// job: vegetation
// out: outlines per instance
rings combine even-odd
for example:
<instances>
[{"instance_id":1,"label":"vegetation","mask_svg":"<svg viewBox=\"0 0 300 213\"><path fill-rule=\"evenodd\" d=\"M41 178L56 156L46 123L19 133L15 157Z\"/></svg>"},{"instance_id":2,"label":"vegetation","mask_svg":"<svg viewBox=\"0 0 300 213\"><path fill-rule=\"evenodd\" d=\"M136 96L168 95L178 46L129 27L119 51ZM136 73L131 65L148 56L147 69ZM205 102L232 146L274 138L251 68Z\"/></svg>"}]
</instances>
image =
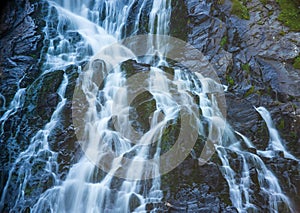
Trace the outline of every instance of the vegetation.
<instances>
[{"instance_id":1,"label":"vegetation","mask_svg":"<svg viewBox=\"0 0 300 213\"><path fill-rule=\"evenodd\" d=\"M300 54L299 56L295 58L294 62L293 67L297 69L300 69Z\"/></svg>"},{"instance_id":2,"label":"vegetation","mask_svg":"<svg viewBox=\"0 0 300 213\"><path fill-rule=\"evenodd\" d=\"M265 24L261 21L258 21L257 24L259 25L263 25Z\"/></svg>"},{"instance_id":3,"label":"vegetation","mask_svg":"<svg viewBox=\"0 0 300 213\"><path fill-rule=\"evenodd\" d=\"M227 75L226 78L226 80L230 86L233 86L235 83L233 79L230 75Z\"/></svg>"},{"instance_id":4,"label":"vegetation","mask_svg":"<svg viewBox=\"0 0 300 213\"><path fill-rule=\"evenodd\" d=\"M279 35L284 36L286 34L285 31L281 30L279 33Z\"/></svg>"},{"instance_id":5,"label":"vegetation","mask_svg":"<svg viewBox=\"0 0 300 213\"><path fill-rule=\"evenodd\" d=\"M244 64L241 66L243 70L247 72L249 75L250 73L250 66L247 62L246 64Z\"/></svg>"},{"instance_id":6,"label":"vegetation","mask_svg":"<svg viewBox=\"0 0 300 213\"><path fill-rule=\"evenodd\" d=\"M225 36L221 39L220 44L220 45L223 49L227 43L227 36Z\"/></svg>"},{"instance_id":7,"label":"vegetation","mask_svg":"<svg viewBox=\"0 0 300 213\"><path fill-rule=\"evenodd\" d=\"M278 129L283 130L285 126L285 124L284 119L281 119L278 125Z\"/></svg>"},{"instance_id":8,"label":"vegetation","mask_svg":"<svg viewBox=\"0 0 300 213\"><path fill-rule=\"evenodd\" d=\"M255 92L255 87L253 86L251 86L249 90L245 93L245 97L247 97Z\"/></svg>"},{"instance_id":9,"label":"vegetation","mask_svg":"<svg viewBox=\"0 0 300 213\"><path fill-rule=\"evenodd\" d=\"M268 16L269 18L272 14L273 16L274 11L273 10L269 10L271 11L268 11Z\"/></svg>"},{"instance_id":10,"label":"vegetation","mask_svg":"<svg viewBox=\"0 0 300 213\"><path fill-rule=\"evenodd\" d=\"M266 5L268 1L269 0L260 0L260 2L264 5Z\"/></svg>"},{"instance_id":11,"label":"vegetation","mask_svg":"<svg viewBox=\"0 0 300 213\"><path fill-rule=\"evenodd\" d=\"M248 10L246 6L244 5L246 2L247 1L242 1L242 2L238 0L233 0L232 2L232 6L231 13L239 17L239 18L248 20L250 19L250 15Z\"/></svg>"},{"instance_id":12,"label":"vegetation","mask_svg":"<svg viewBox=\"0 0 300 213\"><path fill-rule=\"evenodd\" d=\"M281 10L281 11L278 17L278 20L282 22L283 24L287 26L293 31L300 31L300 1L298 0L275 0L279 3Z\"/></svg>"}]
</instances>

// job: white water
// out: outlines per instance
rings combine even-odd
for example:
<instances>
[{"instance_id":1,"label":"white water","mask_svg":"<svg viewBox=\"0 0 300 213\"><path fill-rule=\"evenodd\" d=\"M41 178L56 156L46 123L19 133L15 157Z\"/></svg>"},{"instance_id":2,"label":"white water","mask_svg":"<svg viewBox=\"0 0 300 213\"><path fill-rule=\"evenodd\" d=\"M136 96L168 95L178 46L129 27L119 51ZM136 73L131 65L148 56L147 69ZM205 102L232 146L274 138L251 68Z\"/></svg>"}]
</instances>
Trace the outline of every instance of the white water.
<instances>
[{"instance_id":1,"label":"white water","mask_svg":"<svg viewBox=\"0 0 300 213\"><path fill-rule=\"evenodd\" d=\"M266 123L269 133L269 138L270 136L268 150L277 151L282 151L287 159L288 158L295 160L297 159L287 151L283 144L278 132L275 127L272 120L271 116L268 110L263 107L254 108L257 110L257 111L262 117ZM269 153L270 155L270 152L266 151L261 151L259 153L265 156L272 157L272 153L274 156L274 152L272 152L271 151L271 156L268 156Z\"/></svg>"},{"instance_id":2,"label":"white water","mask_svg":"<svg viewBox=\"0 0 300 213\"><path fill-rule=\"evenodd\" d=\"M239 132L234 132L226 122L218 106L217 99L211 94L218 90L222 89L222 85L215 84L211 79L205 78L200 74L191 75L180 70L176 70L172 80L159 67L151 67L149 74L149 79L145 82L146 88L153 96L156 101L156 108L150 121L150 130L144 134L135 135L130 128L128 95L130 86L118 66L108 75L103 89L104 103L100 101L98 94L98 87L92 78L94 71L91 67L83 73L79 79L83 82L81 88L85 94L88 102L88 109L84 122L86 126L82 143L86 153L70 170L65 180L60 180L57 176L57 154L49 149L48 137L60 118L60 113L66 102L65 95L68 79L66 73L58 91L61 100L52 116L50 122L31 139L29 147L19 155L11 170L1 198L1 205L4 204L7 189L14 173L18 174L19 191L15 207L25 200L24 193L28 179L31 175L31 168L26 164L32 159L43 159L46 163L43 169L51 174L55 182L55 186L45 191L30 211L35 212L43 212L47 210L54 212L127 212L131 211L140 212L145 212L146 204L160 202L163 197L160 187L160 170L159 160L161 149L159 142L162 137L162 133L168 122L177 118L181 107L186 107L188 112L193 113L193 107L200 108L203 116L209 122L209 132L206 136L201 119L196 117L196 129L199 135L208 137L208 145L200 156L194 155L199 161L200 165L206 163L206 159L216 150L222 163L222 172L229 185L232 204L241 212L257 211L257 207L252 203L250 185L251 185L250 170L254 166L258 174L258 182L264 196L269 197L269 212L278 212L280 202L285 203L287 211L293 211L289 200L283 193L276 177L265 165L260 156L270 157L274 156L274 151L282 150L286 157L296 160L284 147L267 110L261 107L257 108L267 125L270 135L269 151L258 150L258 155L245 151L239 143L243 142L246 147L255 148L252 142ZM123 29L134 1L120 1L116 0L104 1L96 1L91 7L88 0L63 0L58 2L61 7L53 3L52 7L57 9L59 17L58 35L53 38L49 35L46 27L45 32L50 41L46 62L44 66L44 74L68 65L90 59L95 54L121 38ZM150 13L149 28L149 33L168 34L168 22L171 10L170 1L163 1L154 0ZM0 117L2 132L5 121L16 112L18 108L22 107L25 89L21 88L16 94L8 110ZM112 57L99 57L108 64L115 59L119 62L135 57L131 51L121 46L113 51ZM230 152L233 152L242 159L242 171L235 171L230 164ZM78 32L84 40L73 45L67 38L67 33ZM141 160L140 164L133 163L125 165L120 161L121 157L133 151L132 160ZM108 163L109 170L100 178L94 178L101 173L97 167L104 162ZM116 125L118 131L114 131L108 128L108 124L113 115L118 117ZM146 146L141 146L157 140L158 144L154 153ZM144 1L136 18L133 33L137 31ZM159 65L168 65L164 59L165 51L157 52L160 59ZM197 95L200 99L199 105L195 105L190 93ZM145 160L150 156L154 157L154 164L146 164ZM106 160L113 151L116 156L112 161ZM115 175L119 175L119 170L123 171L122 177L128 178L119 180ZM192 86L191 80L200 80L201 84ZM91 49L91 54L85 54L81 57L83 50ZM173 96L172 88L177 88L176 97ZM102 21L99 17L104 10L105 17ZM132 205L132 200L138 200L138 204ZM101 111L97 110L97 105L101 105ZM59 37L59 44L54 43ZM238 140L236 136L241 137L242 141ZM146 180L154 175L154 179Z\"/></svg>"},{"instance_id":3,"label":"white water","mask_svg":"<svg viewBox=\"0 0 300 213\"><path fill-rule=\"evenodd\" d=\"M137 141L130 141L129 106L127 95L130 85L126 85L126 80L120 70L116 68L107 77L103 92L105 103L101 103L98 97L98 84L93 82L94 71L91 67L81 75L82 90L86 95L89 107L84 121L85 125L85 136L82 140L86 155L82 156L79 162L72 167L65 181L61 184L45 192L31 211L40 212L46 207L55 212L125 212L134 211L138 212L145 211L146 204L150 202L161 202L162 194L160 187L159 166L160 146L156 147L156 152L152 154L149 146L140 146L140 144L149 144L154 141L159 141L168 122L176 119L180 110L176 98L192 113L191 107L201 107L204 111L217 103L212 103L201 90L201 85L197 85L198 90L192 91L190 81L182 79L181 75L187 75L178 70L174 79L169 79L160 68L153 67L149 74L149 80L145 79L146 88L153 96L156 101L157 108L152 117L150 130ZM156 30L162 33L166 32L168 14L170 9L161 11L162 7L167 7L166 3L154 1L150 19L150 28L152 32L155 24L154 20L157 16L160 24ZM109 48L104 54L99 54L95 57L105 61L108 68L116 58L120 61L135 57L131 52L123 48L113 48L113 59L105 54L111 53ZM97 165L105 161L112 151L116 156L114 160L110 162L108 174L94 183L92 180L97 169ZM119 158L132 151L138 151L132 158L132 163L128 165L123 165ZM119 131L113 131L108 128L108 123L113 116L117 112ZM188 92L194 92L201 96L200 106L195 106L193 99ZM119 169L124 170L122 176L126 179L121 181L121 185L115 186L114 182L117 178ZM113 21L120 20L115 17L117 6L112 10L108 10L107 17L113 17ZM150 164L143 163L135 164L140 160L145 161L153 154L154 163ZM138 199L138 204L130 209L132 195ZM171 96L170 87L178 88L177 97ZM103 25L107 32L111 32L111 25L104 21ZM213 118L219 111L207 113L207 118ZM198 118L199 131L204 134L200 119ZM71 15L73 23L82 19ZM164 112L164 118L160 121L159 116L160 112ZM97 105L101 105L101 111L97 111ZM117 37L119 33L112 33ZM150 187L145 187L146 182ZM114 30L119 31L118 26ZM63 8L58 10L64 12Z\"/></svg>"}]
</instances>

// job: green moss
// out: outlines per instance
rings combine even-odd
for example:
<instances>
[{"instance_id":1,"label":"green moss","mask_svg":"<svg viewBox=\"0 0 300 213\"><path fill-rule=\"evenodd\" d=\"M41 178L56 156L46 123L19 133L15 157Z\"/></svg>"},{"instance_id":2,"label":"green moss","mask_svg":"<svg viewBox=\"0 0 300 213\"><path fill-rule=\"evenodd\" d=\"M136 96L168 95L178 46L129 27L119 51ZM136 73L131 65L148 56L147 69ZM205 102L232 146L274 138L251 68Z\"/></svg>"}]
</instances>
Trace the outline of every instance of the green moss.
<instances>
[{"instance_id":1,"label":"green moss","mask_svg":"<svg viewBox=\"0 0 300 213\"><path fill-rule=\"evenodd\" d=\"M266 5L268 1L269 0L260 0L260 2L264 5Z\"/></svg>"},{"instance_id":2,"label":"green moss","mask_svg":"<svg viewBox=\"0 0 300 213\"><path fill-rule=\"evenodd\" d=\"M276 0L279 4L281 9L280 13L278 17L278 20L282 22L282 23L290 28L290 30L295 31L300 31L300 1L298 0Z\"/></svg>"},{"instance_id":3,"label":"green moss","mask_svg":"<svg viewBox=\"0 0 300 213\"><path fill-rule=\"evenodd\" d=\"M25 192L25 196L30 196L31 195L33 191L32 188L26 187Z\"/></svg>"},{"instance_id":4,"label":"green moss","mask_svg":"<svg viewBox=\"0 0 300 213\"><path fill-rule=\"evenodd\" d=\"M258 21L257 23L258 25L262 25L265 24L261 21Z\"/></svg>"},{"instance_id":5,"label":"green moss","mask_svg":"<svg viewBox=\"0 0 300 213\"><path fill-rule=\"evenodd\" d=\"M293 67L297 69L300 69L300 55L294 59Z\"/></svg>"},{"instance_id":6,"label":"green moss","mask_svg":"<svg viewBox=\"0 0 300 213\"><path fill-rule=\"evenodd\" d=\"M293 131L293 132L290 133L290 137L295 138L293 139L297 139L297 133Z\"/></svg>"},{"instance_id":7,"label":"green moss","mask_svg":"<svg viewBox=\"0 0 300 213\"><path fill-rule=\"evenodd\" d=\"M269 10L271 11L268 11L268 16L269 18L272 14L273 16L274 11L273 10Z\"/></svg>"},{"instance_id":8,"label":"green moss","mask_svg":"<svg viewBox=\"0 0 300 213\"><path fill-rule=\"evenodd\" d=\"M220 45L223 49L227 43L227 41L228 37L226 36L225 36L221 39L220 44Z\"/></svg>"},{"instance_id":9,"label":"green moss","mask_svg":"<svg viewBox=\"0 0 300 213\"><path fill-rule=\"evenodd\" d=\"M283 119L281 119L278 125L278 129L283 130L285 126L285 123Z\"/></svg>"},{"instance_id":10,"label":"green moss","mask_svg":"<svg viewBox=\"0 0 300 213\"><path fill-rule=\"evenodd\" d=\"M279 33L279 35L284 36L286 34L282 29Z\"/></svg>"},{"instance_id":11,"label":"green moss","mask_svg":"<svg viewBox=\"0 0 300 213\"><path fill-rule=\"evenodd\" d=\"M248 20L250 19L250 15L248 10L246 6L241 2L238 0L233 0L232 2L232 6L231 13L239 17L239 18Z\"/></svg>"},{"instance_id":12,"label":"green moss","mask_svg":"<svg viewBox=\"0 0 300 213\"><path fill-rule=\"evenodd\" d=\"M172 36L180 39L186 41L187 39L189 28L190 27L188 27L191 21L190 18L188 19L183 17L189 17L187 11L188 11L186 5L183 0L178 0L174 1L172 0L171 2L172 10L170 20L170 35Z\"/></svg>"},{"instance_id":13,"label":"green moss","mask_svg":"<svg viewBox=\"0 0 300 213\"><path fill-rule=\"evenodd\" d=\"M255 92L255 87L254 86L250 86L252 87L245 93L245 97L247 97Z\"/></svg>"},{"instance_id":14,"label":"green moss","mask_svg":"<svg viewBox=\"0 0 300 213\"><path fill-rule=\"evenodd\" d=\"M136 120L138 121L144 132L148 131L150 128L150 126L149 119L151 115L156 109L156 102L151 93L147 91L144 91L135 97L135 98L130 105L136 109L137 116ZM135 118L130 118L133 119Z\"/></svg>"},{"instance_id":15,"label":"green moss","mask_svg":"<svg viewBox=\"0 0 300 213\"><path fill-rule=\"evenodd\" d=\"M30 55L29 53L29 56L35 59L37 59L37 55L35 53L31 53Z\"/></svg>"},{"instance_id":16,"label":"green moss","mask_svg":"<svg viewBox=\"0 0 300 213\"><path fill-rule=\"evenodd\" d=\"M168 122L166 126L163 131L163 133L161 137L161 154L165 153L173 147L178 137L180 130L181 124L181 120L180 116Z\"/></svg>"},{"instance_id":17,"label":"green moss","mask_svg":"<svg viewBox=\"0 0 300 213\"><path fill-rule=\"evenodd\" d=\"M231 76L227 75L226 78L226 80L230 86L233 86L235 84L233 78Z\"/></svg>"},{"instance_id":18,"label":"green moss","mask_svg":"<svg viewBox=\"0 0 300 213\"><path fill-rule=\"evenodd\" d=\"M247 62L246 64L244 64L241 66L243 70L247 72L249 75L250 73L250 66Z\"/></svg>"}]
</instances>

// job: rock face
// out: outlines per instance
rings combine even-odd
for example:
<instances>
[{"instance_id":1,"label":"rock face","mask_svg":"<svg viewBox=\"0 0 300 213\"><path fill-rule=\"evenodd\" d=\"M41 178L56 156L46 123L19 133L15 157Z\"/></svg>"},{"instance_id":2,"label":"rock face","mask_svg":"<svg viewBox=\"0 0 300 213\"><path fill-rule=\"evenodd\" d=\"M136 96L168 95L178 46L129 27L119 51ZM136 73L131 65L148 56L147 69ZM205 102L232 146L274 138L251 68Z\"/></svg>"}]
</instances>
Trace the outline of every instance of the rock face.
<instances>
[{"instance_id":1,"label":"rock face","mask_svg":"<svg viewBox=\"0 0 300 213\"><path fill-rule=\"evenodd\" d=\"M261 118L256 115L252 106L264 106L270 110L276 125L279 129L283 138L286 139L286 145L295 156L300 156L299 144L300 132L293 127L299 123L300 115L300 72L292 66L293 59L297 57L300 51L300 32L295 32L291 31L280 23L277 19L279 12L279 6L275 1L265 5L258 0L246 4L249 9L250 19L246 20L241 19L236 16L231 14L231 1L225 1L221 4L213 1L206 1L201 4L197 1L185 1L188 8L187 24L189 29L188 41L193 45L201 50L204 55L208 57L215 67L221 82L229 86L229 91L226 98L228 103L228 118L234 128L240 131L250 138L254 138L258 129L254 122L261 123ZM291 128L288 134L285 125L289 125Z\"/></svg>"},{"instance_id":2,"label":"rock face","mask_svg":"<svg viewBox=\"0 0 300 213\"><path fill-rule=\"evenodd\" d=\"M231 13L232 2L228 0L221 1L205 0L179 0L172 2L172 11L170 27L171 35L183 39L202 51L214 66L222 83L229 86L226 95L228 121L233 128L251 139L256 147L263 150L267 147L269 138L266 125L253 106L263 106L270 110L275 124L289 151L300 159L300 70L293 67L294 60L300 53L300 33L291 31L276 19L281 11L276 1L269 1L265 4L259 0L255 0L245 3L249 13L249 20L242 19ZM62 117L49 137L49 145L57 154L57 174L62 181L71 166L76 160L76 152L80 152L73 129L71 115L72 97L79 71L77 66L73 65L61 70L57 70L41 76L41 68L48 45L43 32L48 6L45 1L19 0L6 1L0 15L0 118L9 108L9 104L15 97L22 107L16 108L12 115L4 121L0 120L0 158L1 162L0 175L0 189L2 193L8 177L8 172L19 153L27 148L31 139L49 120L57 105L61 100L57 92L66 73L69 82L66 91L66 103L62 111ZM171 212L237 212L230 201L228 184L220 172L220 163L215 155L209 164L200 167L190 155L182 164L170 173L162 177L162 189L165 195L162 203L147 203L147 210L159 209ZM300 212L300 184L300 172L298 163L283 157L281 152L273 159L263 158L265 163L277 176L284 192L291 197L298 211ZM44 161L28 163L27 168L33 176L28 182L23 197L14 211L29 211L39 195L54 184L54 177L44 169ZM141 132L149 130L148 118L156 104L151 94L145 93L133 100L132 106L136 109L132 115L137 122L132 125ZM0 211L8 211L14 204L21 178L25 173L20 172L23 168L21 163L15 165L16 169L11 178L14 183L9 185L7 189L9 195L5 199L5 205L0 207ZM128 78L136 72L149 71L150 66L130 60L122 64ZM149 12L153 1L149 0L143 10L138 33L142 34L149 32L147 27ZM253 185L254 201L261 211L265 211L265 201L258 186ZM54 8L51 12L52 19L47 21L54 27L48 30L49 37L54 38L58 35L55 27L58 22ZM135 24L134 17L130 17L124 29L123 35L129 36ZM77 33L68 33L68 39L73 45L83 39ZM136 14L143 1L138 0L132 8L132 13ZM250 175L253 182L257 181L257 171L253 168ZM47 159L52 153L39 153L38 159ZM133 196L131 210L139 205L138 199ZM241 159L230 159L238 167L241 163ZM18 96L14 96L20 88L27 88ZM91 51L86 51L81 53L91 55ZM79 62L84 56L78 54ZM174 137L168 131L167 137Z\"/></svg>"},{"instance_id":3,"label":"rock face","mask_svg":"<svg viewBox=\"0 0 300 213\"><path fill-rule=\"evenodd\" d=\"M279 5L274 1L269 1L264 5L263 1L255 0L245 3L250 16L249 20L242 19L231 13L232 2L227 0L223 1L212 1L208 0L200 2L196 0L189 1L185 0L177 9L182 8L184 16L185 22L181 27L187 30L187 41L195 47L201 50L214 66L222 83L229 86L226 96L227 108L227 120L234 128L254 141L256 147L263 150L267 147L269 138L266 126L262 119L253 106L263 106L270 110L274 122L288 150L296 157L300 158L300 129L298 128L300 120L300 70L293 67L293 63L300 51L300 32L295 32L290 30L277 20L280 10ZM299 194L300 188L297 182L300 176L298 164L278 156L271 162L266 160L267 165L278 175L284 191L288 194ZM297 204L300 200L300 196L291 196L299 212L300 208ZM285 165L291 169L287 171L279 165ZM174 28L180 28L174 23Z\"/></svg>"},{"instance_id":4,"label":"rock face","mask_svg":"<svg viewBox=\"0 0 300 213\"><path fill-rule=\"evenodd\" d=\"M44 18L47 13L44 1L31 3L27 0L16 0L14 1L7 1L5 5L1 10L0 24L0 37L1 41L0 46L0 52L1 56L0 61L0 68L1 72L0 79L0 94L6 97L5 102L0 104L2 106L8 106L14 95L19 87L25 87L31 83L40 73L38 62L43 44L43 27L45 26L45 22Z\"/></svg>"},{"instance_id":5,"label":"rock face","mask_svg":"<svg viewBox=\"0 0 300 213\"><path fill-rule=\"evenodd\" d=\"M48 46L44 32L48 11L48 3L44 1L14 0L16 1L7 1L0 14L0 56L0 127L0 157L1 161L0 176L0 189L1 193L5 191L6 195L0 205L0 211L5 212L10 210L18 212L28 212L41 194L55 183L55 178L45 163L50 162L51 166L59 177L63 179L69 169L69 165L74 162L78 148L71 118L71 102L78 73L78 66L69 66L62 70L56 70L46 73L42 73L42 68ZM31 140L38 140L43 141L43 135L39 133L50 119L62 98L58 95L58 91L63 81L65 73L68 79L68 85L66 89L66 103L63 109L62 116L49 136L49 146L57 155L47 150L29 155L23 154L21 158L19 154L28 148ZM49 28L49 35L57 28L56 16L52 15L52 28ZM23 190L22 197L17 197L21 190ZM14 106L9 105L13 99ZM72 38L77 40L76 33ZM19 161L15 161L19 155ZM56 159L52 162L48 159ZM18 205L15 204L18 199ZM5 184L10 180L9 184Z\"/></svg>"},{"instance_id":6,"label":"rock face","mask_svg":"<svg viewBox=\"0 0 300 213\"><path fill-rule=\"evenodd\" d=\"M1 121L0 140L0 146L1 152L0 157L1 161L0 178L0 191L2 192L5 183L8 177L8 172L17 155L28 146L30 138L43 124L43 119L35 118L34 125L29 125L35 114L28 115L28 109L21 108L25 101L24 92L17 93L19 96L15 95L17 91L21 88L25 88L33 82L41 73L40 66L40 57L43 50L43 45L44 35L42 31L45 24L44 18L48 12L45 1L12 0L14 1L4 1L4 7L1 7L0 24L0 114L0 118L4 112L10 109L9 105L15 96L15 101L19 102L19 108L11 109L13 113L8 118ZM45 103L48 108L55 107L58 98L53 94L47 92L47 99ZM18 129L15 134L11 133ZM51 113L49 108L48 112Z\"/></svg>"}]
</instances>

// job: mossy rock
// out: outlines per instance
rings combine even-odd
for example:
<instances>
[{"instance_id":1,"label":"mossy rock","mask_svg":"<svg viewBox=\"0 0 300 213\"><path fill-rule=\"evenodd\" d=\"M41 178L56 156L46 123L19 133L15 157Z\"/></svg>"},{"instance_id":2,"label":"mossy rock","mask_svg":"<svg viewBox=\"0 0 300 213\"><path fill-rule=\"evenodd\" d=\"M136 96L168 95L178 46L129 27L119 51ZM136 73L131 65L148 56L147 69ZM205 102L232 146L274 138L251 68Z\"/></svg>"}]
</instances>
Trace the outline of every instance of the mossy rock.
<instances>
[{"instance_id":1,"label":"mossy rock","mask_svg":"<svg viewBox=\"0 0 300 213\"><path fill-rule=\"evenodd\" d=\"M188 40L187 39L188 33L188 24L189 22L186 4L183 0L177 0L171 2L172 6L172 9L170 21L170 35L174 37L178 38L184 41Z\"/></svg>"},{"instance_id":2,"label":"mossy rock","mask_svg":"<svg viewBox=\"0 0 300 213\"><path fill-rule=\"evenodd\" d=\"M168 74L172 76L176 75L175 74L175 72L173 68L164 66L159 66L159 68Z\"/></svg>"},{"instance_id":3,"label":"mossy rock","mask_svg":"<svg viewBox=\"0 0 300 213\"><path fill-rule=\"evenodd\" d=\"M298 0L275 0L278 2L281 9L280 13L278 17L278 20L282 22L282 23L290 28L290 30L295 31L300 31L300 1Z\"/></svg>"},{"instance_id":4,"label":"mossy rock","mask_svg":"<svg viewBox=\"0 0 300 213\"><path fill-rule=\"evenodd\" d=\"M296 57L294 60L293 67L296 69L300 69L300 56ZM300 23L300 20L299 21Z\"/></svg>"},{"instance_id":5,"label":"mossy rock","mask_svg":"<svg viewBox=\"0 0 300 213\"><path fill-rule=\"evenodd\" d=\"M133 107L133 110L130 117L138 122L138 124L134 123L133 122L133 126L137 129L141 128L144 133L150 129L150 118L156 109L156 102L152 95L149 91L145 91L135 97L131 104L131 107Z\"/></svg>"},{"instance_id":6,"label":"mossy rock","mask_svg":"<svg viewBox=\"0 0 300 213\"><path fill-rule=\"evenodd\" d=\"M181 121L180 117L177 117L176 119L169 121L164 129L161 139L161 154L162 154L170 150L174 145L179 135L181 124L180 119Z\"/></svg>"},{"instance_id":7,"label":"mossy rock","mask_svg":"<svg viewBox=\"0 0 300 213\"><path fill-rule=\"evenodd\" d=\"M228 37L226 36L225 36L221 39L220 44L220 46L224 49L228 41Z\"/></svg>"},{"instance_id":8,"label":"mossy rock","mask_svg":"<svg viewBox=\"0 0 300 213\"><path fill-rule=\"evenodd\" d=\"M255 87L253 86L251 86L247 91L244 96L245 97L251 96L250 95L255 93Z\"/></svg>"},{"instance_id":9,"label":"mossy rock","mask_svg":"<svg viewBox=\"0 0 300 213\"><path fill-rule=\"evenodd\" d=\"M137 61L132 59L126 61L121 64L121 70L125 73L125 77L128 78L129 78L135 74L141 72L149 72L151 66L148 64L137 63Z\"/></svg>"},{"instance_id":10,"label":"mossy rock","mask_svg":"<svg viewBox=\"0 0 300 213\"><path fill-rule=\"evenodd\" d=\"M250 67L249 63L245 63L247 64L244 64L241 66L243 70L247 72L247 74L250 74Z\"/></svg>"},{"instance_id":11,"label":"mossy rock","mask_svg":"<svg viewBox=\"0 0 300 213\"><path fill-rule=\"evenodd\" d=\"M60 100L60 98L57 92L60 86L63 79L64 71L60 70L58 70L51 72L47 73L41 76L29 87L27 91L25 105L29 112L36 111L38 115L42 118L46 120L50 119L50 115L51 116Z\"/></svg>"},{"instance_id":12,"label":"mossy rock","mask_svg":"<svg viewBox=\"0 0 300 213\"><path fill-rule=\"evenodd\" d=\"M264 5L266 5L268 2L268 0L260 0L260 2Z\"/></svg>"},{"instance_id":13,"label":"mossy rock","mask_svg":"<svg viewBox=\"0 0 300 213\"><path fill-rule=\"evenodd\" d=\"M233 0L232 3L231 13L237 16L242 19L248 20L250 19L250 15L248 10L246 6L245 7L244 3L238 0Z\"/></svg>"},{"instance_id":14,"label":"mossy rock","mask_svg":"<svg viewBox=\"0 0 300 213\"><path fill-rule=\"evenodd\" d=\"M234 80L230 75L226 75L226 80L229 85L230 86L234 86L235 84Z\"/></svg>"}]
</instances>

